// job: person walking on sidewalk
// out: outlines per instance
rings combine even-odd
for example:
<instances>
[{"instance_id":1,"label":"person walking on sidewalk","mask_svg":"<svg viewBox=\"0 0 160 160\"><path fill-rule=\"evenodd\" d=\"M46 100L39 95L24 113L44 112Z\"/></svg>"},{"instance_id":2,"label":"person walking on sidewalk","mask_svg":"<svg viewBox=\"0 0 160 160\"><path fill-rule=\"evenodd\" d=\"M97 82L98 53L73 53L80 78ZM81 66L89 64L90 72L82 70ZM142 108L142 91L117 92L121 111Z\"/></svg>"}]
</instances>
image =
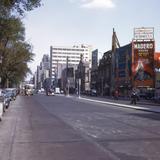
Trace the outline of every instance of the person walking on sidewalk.
<instances>
[{"instance_id":1,"label":"person walking on sidewalk","mask_svg":"<svg viewBox=\"0 0 160 160\"><path fill-rule=\"evenodd\" d=\"M114 99L118 100L119 94L118 90L116 90L114 94Z\"/></svg>"}]
</instances>

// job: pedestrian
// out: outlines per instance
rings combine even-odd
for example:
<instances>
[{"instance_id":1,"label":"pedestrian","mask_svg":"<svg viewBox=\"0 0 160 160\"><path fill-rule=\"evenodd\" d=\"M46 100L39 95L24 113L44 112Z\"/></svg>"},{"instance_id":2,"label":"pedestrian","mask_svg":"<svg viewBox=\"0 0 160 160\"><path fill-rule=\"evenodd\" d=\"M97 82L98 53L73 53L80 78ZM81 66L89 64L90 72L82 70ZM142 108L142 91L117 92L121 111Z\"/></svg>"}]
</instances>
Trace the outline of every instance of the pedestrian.
<instances>
[{"instance_id":1,"label":"pedestrian","mask_svg":"<svg viewBox=\"0 0 160 160\"><path fill-rule=\"evenodd\" d=\"M118 90L116 90L114 94L114 98L117 100L118 100L119 94Z\"/></svg>"},{"instance_id":2,"label":"pedestrian","mask_svg":"<svg viewBox=\"0 0 160 160\"><path fill-rule=\"evenodd\" d=\"M137 100L137 92L133 89L132 93L131 94L131 104L135 104L136 106Z\"/></svg>"}]
</instances>

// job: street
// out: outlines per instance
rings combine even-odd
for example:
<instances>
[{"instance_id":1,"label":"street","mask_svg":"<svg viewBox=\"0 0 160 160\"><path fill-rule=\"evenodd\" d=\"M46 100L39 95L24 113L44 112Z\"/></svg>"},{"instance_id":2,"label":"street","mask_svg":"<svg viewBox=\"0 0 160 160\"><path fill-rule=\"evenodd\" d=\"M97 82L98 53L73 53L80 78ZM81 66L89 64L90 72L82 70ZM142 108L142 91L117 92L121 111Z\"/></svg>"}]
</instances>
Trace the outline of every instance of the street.
<instances>
[{"instance_id":1,"label":"street","mask_svg":"<svg viewBox=\"0 0 160 160\"><path fill-rule=\"evenodd\" d=\"M0 160L156 160L160 159L160 114L158 113L148 112L134 109L119 107L113 105L97 103L75 97L55 96L46 96L42 94L31 96L18 96L15 102L14 100L0 123Z\"/></svg>"}]
</instances>

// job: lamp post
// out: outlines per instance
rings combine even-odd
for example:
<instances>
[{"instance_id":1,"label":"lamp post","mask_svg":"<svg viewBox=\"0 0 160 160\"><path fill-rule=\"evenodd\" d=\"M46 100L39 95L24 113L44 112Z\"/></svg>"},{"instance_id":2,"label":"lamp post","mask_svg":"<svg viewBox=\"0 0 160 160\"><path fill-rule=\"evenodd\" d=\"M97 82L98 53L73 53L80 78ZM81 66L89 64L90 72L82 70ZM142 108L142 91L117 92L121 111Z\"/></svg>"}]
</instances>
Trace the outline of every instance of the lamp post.
<instances>
[{"instance_id":1,"label":"lamp post","mask_svg":"<svg viewBox=\"0 0 160 160\"><path fill-rule=\"evenodd\" d=\"M70 83L69 78L67 81L68 91L68 95L69 97L69 93Z\"/></svg>"},{"instance_id":2,"label":"lamp post","mask_svg":"<svg viewBox=\"0 0 160 160\"><path fill-rule=\"evenodd\" d=\"M80 97L81 87L81 80L80 78L78 82L79 86L78 89L79 87L79 98L82 98Z\"/></svg>"}]
</instances>

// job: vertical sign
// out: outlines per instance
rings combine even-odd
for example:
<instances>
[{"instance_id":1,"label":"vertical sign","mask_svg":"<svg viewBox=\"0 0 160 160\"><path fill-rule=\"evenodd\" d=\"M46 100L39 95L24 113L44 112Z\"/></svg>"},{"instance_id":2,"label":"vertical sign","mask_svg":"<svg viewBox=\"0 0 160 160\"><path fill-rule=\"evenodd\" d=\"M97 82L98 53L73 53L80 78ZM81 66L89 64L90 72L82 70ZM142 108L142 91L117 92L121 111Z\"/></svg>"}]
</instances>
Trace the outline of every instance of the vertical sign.
<instances>
[{"instance_id":1,"label":"vertical sign","mask_svg":"<svg viewBox=\"0 0 160 160\"><path fill-rule=\"evenodd\" d=\"M154 56L155 48L154 41L133 41L132 45L133 45L132 61L133 63L132 68L133 78L133 82L135 87L149 87L154 88L154 76L155 78L154 71Z\"/></svg>"}]
</instances>

